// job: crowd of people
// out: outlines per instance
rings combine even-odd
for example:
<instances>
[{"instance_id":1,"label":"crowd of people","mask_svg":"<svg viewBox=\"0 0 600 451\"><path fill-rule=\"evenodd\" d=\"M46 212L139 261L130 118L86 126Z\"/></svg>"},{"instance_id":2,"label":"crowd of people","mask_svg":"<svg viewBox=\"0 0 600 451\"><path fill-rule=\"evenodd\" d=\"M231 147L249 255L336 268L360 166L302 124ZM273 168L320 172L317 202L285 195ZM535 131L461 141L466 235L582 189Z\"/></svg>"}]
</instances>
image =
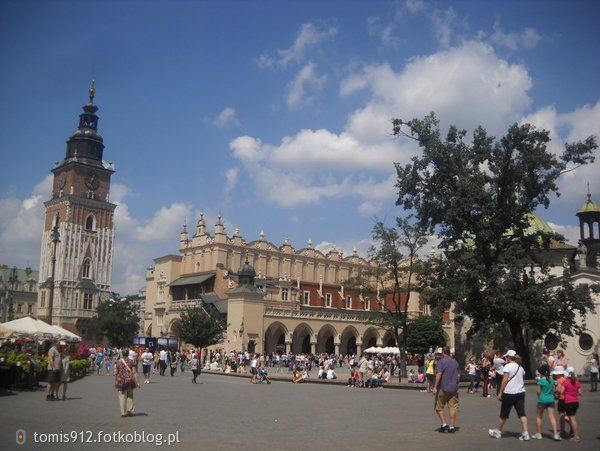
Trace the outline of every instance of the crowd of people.
<instances>
[{"instance_id":1,"label":"crowd of people","mask_svg":"<svg viewBox=\"0 0 600 451\"><path fill-rule=\"evenodd\" d=\"M478 393L480 386L484 398L496 397L501 402L498 425L488 431L491 438L502 438L504 429L513 407L521 427L520 440L543 439L542 426L544 415L548 418L552 431L552 439L559 441L565 438L578 443L581 436L577 415L582 386L562 349L555 353L545 350L537 366L536 377L537 406L536 413L536 432L530 435L528 419L525 412L525 373L520 356L513 350L491 354L484 353L480 358L469 357L465 366L461 369L450 348L446 347L424 357L422 364L417 370L411 369L408 375L408 383L424 384L424 391L435 395L435 411L441 423L439 432L453 433L457 431L456 424L459 406L459 388L462 374L469 379L468 394ZM172 376L189 368L192 374L192 383L196 383L202 368L224 372L250 373L250 383L270 382L268 375L270 370L278 372L287 371L293 383L305 383L315 368L317 379L334 380L338 378L336 369L347 367L350 371L346 386L370 388L383 387L400 367L398 356L372 354L360 356L352 355L268 354L238 352L222 353L214 350L204 356L197 350L173 350L162 348L156 352L138 346L119 350L96 347L90 349L91 369L99 375L113 372L122 417L131 416L133 411L133 389L139 388L138 367L141 362L145 383L150 383L151 374L165 375L168 367ZM68 378L69 354L63 342L54 342L48 353L49 378L47 400L59 399L58 391L62 384L65 400ZM599 357L595 352L589 359L590 391L597 391Z\"/></svg>"},{"instance_id":2,"label":"crowd of people","mask_svg":"<svg viewBox=\"0 0 600 451\"><path fill-rule=\"evenodd\" d=\"M520 440L542 439L542 423L545 412L553 430L552 439L558 441L566 438L573 442L579 442L581 438L577 414L582 393L582 384L577 378L575 368L568 366L568 360L561 349L555 354L545 349L536 371L536 391L537 397L536 420L536 433L530 436L528 421L525 410L525 370L520 356L512 349L504 353L500 352L495 353L493 358L485 353L479 362L470 357L464 369L470 382L467 393L476 393L483 377L483 396L487 398L491 397L490 392L495 390L495 396L501 403L497 427L489 430L489 436L498 439L502 438L505 425L513 408L519 420L521 428ZM442 357L438 362L433 358L436 377L432 388L435 395L435 410L441 422L439 431L452 433L456 431L455 425L459 406L459 386L461 374L458 362L451 356L450 349L445 346ZM597 390L598 368L598 355L595 353L588 359L592 392ZM448 407L449 422L446 423L445 408Z\"/></svg>"}]
</instances>

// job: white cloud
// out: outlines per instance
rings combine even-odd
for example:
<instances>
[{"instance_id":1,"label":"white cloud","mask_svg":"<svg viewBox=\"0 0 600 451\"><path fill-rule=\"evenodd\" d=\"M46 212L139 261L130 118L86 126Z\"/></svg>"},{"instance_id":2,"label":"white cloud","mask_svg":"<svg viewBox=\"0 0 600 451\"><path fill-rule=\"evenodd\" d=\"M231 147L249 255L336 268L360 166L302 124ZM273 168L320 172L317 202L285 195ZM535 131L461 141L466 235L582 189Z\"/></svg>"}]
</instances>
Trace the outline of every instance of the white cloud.
<instances>
[{"instance_id":1,"label":"white cloud","mask_svg":"<svg viewBox=\"0 0 600 451\"><path fill-rule=\"evenodd\" d=\"M229 168L225 173L225 178L226 180L224 192L225 197L228 198L237 185L239 176L239 168Z\"/></svg>"},{"instance_id":2,"label":"white cloud","mask_svg":"<svg viewBox=\"0 0 600 451\"><path fill-rule=\"evenodd\" d=\"M308 91L321 91L325 83L326 79L325 75L319 77L316 73L316 67L313 62L309 62L301 69L293 81L289 84L286 102L289 108L293 108L308 104L312 101L312 97L308 93Z\"/></svg>"},{"instance_id":3,"label":"white cloud","mask_svg":"<svg viewBox=\"0 0 600 451\"><path fill-rule=\"evenodd\" d=\"M547 148L558 155L564 151L564 143L583 140L589 136L594 134L599 140L600 136L600 100L594 105L586 105L567 113L559 113L554 106L548 106L522 118L521 123L530 123L539 128L549 130L552 141ZM596 150L596 162L579 168L563 175L559 181L559 185L561 196L552 203L556 205L570 205L577 210L585 201L587 190L587 183L590 182L590 190L597 202L600 197L600 184L597 176L600 171L600 159Z\"/></svg>"},{"instance_id":4,"label":"white cloud","mask_svg":"<svg viewBox=\"0 0 600 451\"><path fill-rule=\"evenodd\" d=\"M54 175L50 174L35 186L31 196L25 199L19 199L13 195L0 199L0 256L4 259L10 259L10 261L3 261L0 263L22 267L28 266L39 269L41 241L44 221L44 208L43 201L50 197Z\"/></svg>"},{"instance_id":5,"label":"white cloud","mask_svg":"<svg viewBox=\"0 0 600 451\"><path fill-rule=\"evenodd\" d=\"M164 240L172 240L179 232L184 222L189 216L191 211L191 207L182 203L174 203L167 207L163 207L155 213L153 218L145 224L139 225L136 229L136 235L138 240L142 242L152 242Z\"/></svg>"},{"instance_id":6,"label":"white cloud","mask_svg":"<svg viewBox=\"0 0 600 451\"><path fill-rule=\"evenodd\" d=\"M531 101L528 92L532 84L529 74L523 66L511 64L497 56L491 46L479 42L469 41L462 45L427 56L413 58L400 73L396 73L386 64L365 67L361 74L354 74L347 86L362 86L371 90L372 99L365 108L355 111L350 118L347 130L361 136L368 136L376 123L388 125L391 117L400 117L406 119L423 116L434 110L445 126L452 122L471 131L483 121L485 126L494 133L504 130L507 124L517 120L528 107Z\"/></svg>"},{"instance_id":7,"label":"white cloud","mask_svg":"<svg viewBox=\"0 0 600 451\"><path fill-rule=\"evenodd\" d=\"M517 121L530 105L531 78L523 66L511 64L497 56L491 46L480 42L472 41L431 55L412 58L401 71L396 72L388 64L370 65L341 82L340 95L347 96L359 90L367 90L371 99L362 107L349 114L343 130L338 133L325 129L303 129L292 135L283 137L278 145L264 143L256 137L242 136L230 141L233 156L241 162L244 170L252 181L259 196L266 202L286 207L319 203L322 199L353 198L357 200L359 213L372 216L384 205L394 201L394 162L405 162L418 151L413 141L398 139L392 136L391 118L398 117L409 119L424 116L435 110L444 131L451 122L472 132L481 121L491 134L502 134L511 122ZM277 180L278 190L272 190L273 180Z\"/></svg>"},{"instance_id":8,"label":"white cloud","mask_svg":"<svg viewBox=\"0 0 600 451\"><path fill-rule=\"evenodd\" d=\"M441 10L435 9L431 17L433 22L436 35L438 41L443 48L449 48L452 43L453 33L457 17L457 16L452 6L446 10Z\"/></svg>"},{"instance_id":9,"label":"white cloud","mask_svg":"<svg viewBox=\"0 0 600 451\"><path fill-rule=\"evenodd\" d=\"M388 47L396 47L401 43L401 39L395 34L400 25L402 18L408 15L414 15L426 9L425 1L418 0L407 0L403 3L399 2L394 5L394 11L391 19L379 17L369 17L367 20L367 31L373 36L379 37L383 44Z\"/></svg>"},{"instance_id":10,"label":"white cloud","mask_svg":"<svg viewBox=\"0 0 600 451\"><path fill-rule=\"evenodd\" d=\"M288 67L291 63L297 63L302 61L311 48L315 47L323 42L336 36L338 32L338 24L322 21L303 23L293 43L289 48L277 51L277 58L272 57L265 53L261 54L254 62L261 68L273 68L275 67L284 68Z\"/></svg>"},{"instance_id":11,"label":"white cloud","mask_svg":"<svg viewBox=\"0 0 600 451\"><path fill-rule=\"evenodd\" d=\"M530 49L536 47L542 37L532 28L526 28L521 32L505 32L498 21L496 21L493 26L493 33L488 37L488 42L497 47L503 47L513 51L519 50L521 48ZM486 32L480 35L485 36Z\"/></svg>"},{"instance_id":12,"label":"white cloud","mask_svg":"<svg viewBox=\"0 0 600 451\"><path fill-rule=\"evenodd\" d=\"M238 126L240 125L235 108L231 107L225 107L213 121L213 125L220 128L224 128L228 126Z\"/></svg>"}]
</instances>

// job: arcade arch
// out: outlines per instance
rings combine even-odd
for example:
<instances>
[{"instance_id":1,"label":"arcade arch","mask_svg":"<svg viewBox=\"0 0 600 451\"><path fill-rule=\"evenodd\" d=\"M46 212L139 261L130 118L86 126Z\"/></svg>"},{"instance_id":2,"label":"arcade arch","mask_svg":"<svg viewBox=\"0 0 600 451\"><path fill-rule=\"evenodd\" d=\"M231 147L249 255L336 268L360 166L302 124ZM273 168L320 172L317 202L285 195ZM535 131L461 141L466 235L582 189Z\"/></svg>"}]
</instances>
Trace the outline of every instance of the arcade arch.
<instances>
[{"instance_id":1,"label":"arcade arch","mask_svg":"<svg viewBox=\"0 0 600 451\"><path fill-rule=\"evenodd\" d=\"M311 341L311 337L313 337L313 332L312 328L305 323L300 323L295 329L292 338L292 344L291 348L292 353L297 354L307 354L312 352Z\"/></svg>"},{"instance_id":2,"label":"arcade arch","mask_svg":"<svg viewBox=\"0 0 600 451\"><path fill-rule=\"evenodd\" d=\"M288 334L288 329L280 322L274 322L269 326L265 332L265 345L264 347L265 353L269 354L274 352L278 352L282 353L286 351L286 347L285 345Z\"/></svg>"},{"instance_id":3,"label":"arcade arch","mask_svg":"<svg viewBox=\"0 0 600 451\"><path fill-rule=\"evenodd\" d=\"M360 335L354 326L349 326L344 329L341 335L340 346L339 350L340 354L345 355L351 355L357 353L357 345L360 341L359 339Z\"/></svg>"},{"instance_id":4,"label":"arcade arch","mask_svg":"<svg viewBox=\"0 0 600 451\"><path fill-rule=\"evenodd\" d=\"M396 340L392 332L388 331L386 331L383 337L382 343L384 348L385 347L396 347L397 345Z\"/></svg>"},{"instance_id":5,"label":"arcade arch","mask_svg":"<svg viewBox=\"0 0 600 451\"><path fill-rule=\"evenodd\" d=\"M370 327L364 332L362 341L363 345L363 349L366 349L370 347L378 346L380 342L380 336L378 332L374 327Z\"/></svg>"},{"instance_id":6,"label":"arcade arch","mask_svg":"<svg viewBox=\"0 0 600 451\"><path fill-rule=\"evenodd\" d=\"M336 341L337 333L333 326L326 324L320 328L317 338L317 348L316 350L318 354L322 353L326 353L330 354L335 353L336 349L336 344L340 344Z\"/></svg>"}]
</instances>

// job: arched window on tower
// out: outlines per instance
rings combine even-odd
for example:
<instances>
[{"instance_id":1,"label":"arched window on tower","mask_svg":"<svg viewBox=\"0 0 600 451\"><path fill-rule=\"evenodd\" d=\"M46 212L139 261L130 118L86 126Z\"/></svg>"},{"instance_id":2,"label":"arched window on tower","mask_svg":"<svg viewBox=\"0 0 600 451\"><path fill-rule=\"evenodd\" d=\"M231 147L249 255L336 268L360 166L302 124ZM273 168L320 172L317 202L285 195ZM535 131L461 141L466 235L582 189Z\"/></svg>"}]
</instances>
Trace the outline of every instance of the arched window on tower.
<instances>
[{"instance_id":1,"label":"arched window on tower","mask_svg":"<svg viewBox=\"0 0 600 451\"><path fill-rule=\"evenodd\" d=\"M94 215L93 214L89 214L86 219L85 224L85 230L90 231L94 231L96 228L96 219Z\"/></svg>"},{"instance_id":2,"label":"arched window on tower","mask_svg":"<svg viewBox=\"0 0 600 451\"><path fill-rule=\"evenodd\" d=\"M58 226L60 218L60 217L59 213L55 213L53 219L52 223L52 227Z\"/></svg>"},{"instance_id":3,"label":"arched window on tower","mask_svg":"<svg viewBox=\"0 0 600 451\"><path fill-rule=\"evenodd\" d=\"M82 277L84 278L88 278L89 280L91 273L91 260L88 258L84 260L82 271Z\"/></svg>"}]
</instances>

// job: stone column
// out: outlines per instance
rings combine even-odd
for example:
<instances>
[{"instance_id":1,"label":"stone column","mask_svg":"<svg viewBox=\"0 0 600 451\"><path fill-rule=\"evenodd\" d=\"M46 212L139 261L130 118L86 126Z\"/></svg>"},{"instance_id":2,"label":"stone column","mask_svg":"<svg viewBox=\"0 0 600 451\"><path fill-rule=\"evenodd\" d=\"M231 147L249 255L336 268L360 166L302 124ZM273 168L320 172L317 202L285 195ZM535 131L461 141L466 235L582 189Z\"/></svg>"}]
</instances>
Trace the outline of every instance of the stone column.
<instances>
[{"instance_id":1,"label":"stone column","mask_svg":"<svg viewBox=\"0 0 600 451\"><path fill-rule=\"evenodd\" d=\"M315 355L316 353L316 348L317 344L316 341L314 342L311 341L311 354Z\"/></svg>"}]
</instances>

